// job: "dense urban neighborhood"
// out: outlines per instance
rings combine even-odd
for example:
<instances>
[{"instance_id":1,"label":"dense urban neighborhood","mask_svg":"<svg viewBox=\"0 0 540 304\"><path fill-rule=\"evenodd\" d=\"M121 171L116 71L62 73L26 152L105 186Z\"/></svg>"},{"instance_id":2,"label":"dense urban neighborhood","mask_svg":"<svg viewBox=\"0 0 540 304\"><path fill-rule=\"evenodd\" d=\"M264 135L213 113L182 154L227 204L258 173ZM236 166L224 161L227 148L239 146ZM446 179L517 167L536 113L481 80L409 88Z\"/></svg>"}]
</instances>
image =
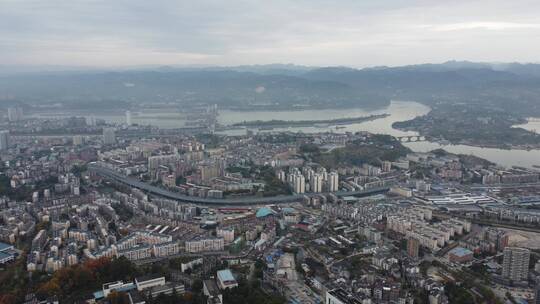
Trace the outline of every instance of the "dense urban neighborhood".
<instances>
[{"instance_id":1,"label":"dense urban neighborhood","mask_svg":"<svg viewBox=\"0 0 540 304\"><path fill-rule=\"evenodd\" d=\"M217 107L207 107L203 127L178 129L164 129L133 124L128 110L124 123L111 123L92 117L30 119L21 108L9 108L1 124L0 227L0 303L317 303L338 304L361 303L532 303L540 298L536 276L540 274L540 169L519 167L507 168L471 155L458 155L439 150L423 153L411 151L395 137L364 132L342 132L297 133L282 131L248 131L244 136L213 132Z\"/></svg>"}]
</instances>

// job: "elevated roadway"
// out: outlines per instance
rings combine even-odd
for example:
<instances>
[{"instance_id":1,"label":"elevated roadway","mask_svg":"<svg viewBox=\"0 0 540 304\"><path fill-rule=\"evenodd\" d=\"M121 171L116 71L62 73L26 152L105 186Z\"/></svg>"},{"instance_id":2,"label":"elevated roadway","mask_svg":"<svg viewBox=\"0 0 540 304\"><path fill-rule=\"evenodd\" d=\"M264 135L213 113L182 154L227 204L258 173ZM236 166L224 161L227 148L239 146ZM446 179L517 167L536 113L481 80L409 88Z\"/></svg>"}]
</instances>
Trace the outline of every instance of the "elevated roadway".
<instances>
[{"instance_id":1,"label":"elevated roadway","mask_svg":"<svg viewBox=\"0 0 540 304\"><path fill-rule=\"evenodd\" d=\"M285 195L266 197L255 197L225 198L221 199L215 198L204 198L185 195L152 185L126 176L111 169L94 164L89 164L88 169L102 177L131 187L137 188L148 193L166 198L184 202L202 205L235 206L243 205L246 206L251 205L272 204L289 203L301 201L306 194L309 197L317 195L312 193L304 194ZM367 196L384 193L388 191L389 187L376 188L359 191L348 191L332 192L338 196Z\"/></svg>"}]
</instances>

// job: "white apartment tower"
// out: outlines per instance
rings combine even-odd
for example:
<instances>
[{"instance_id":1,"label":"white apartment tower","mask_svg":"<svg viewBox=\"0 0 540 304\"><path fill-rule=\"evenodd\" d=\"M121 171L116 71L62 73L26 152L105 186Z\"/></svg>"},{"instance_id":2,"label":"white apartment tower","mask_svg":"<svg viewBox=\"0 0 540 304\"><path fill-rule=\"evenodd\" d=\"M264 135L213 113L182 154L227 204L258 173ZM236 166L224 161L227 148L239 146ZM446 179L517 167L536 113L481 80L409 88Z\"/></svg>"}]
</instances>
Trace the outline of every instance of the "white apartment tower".
<instances>
[{"instance_id":1,"label":"white apartment tower","mask_svg":"<svg viewBox=\"0 0 540 304\"><path fill-rule=\"evenodd\" d=\"M328 188L329 192L335 192L339 190L339 174L336 172L331 172L328 176Z\"/></svg>"},{"instance_id":2,"label":"white apartment tower","mask_svg":"<svg viewBox=\"0 0 540 304\"><path fill-rule=\"evenodd\" d=\"M511 247L506 247L504 250L504 256L503 263L502 276L513 281L520 281L527 280L528 276L529 266L530 252L527 248Z\"/></svg>"},{"instance_id":3,"label":"white apartment tower","mask_svg":"<svg viewBox=\"0 0 540 304\"><path fill-rule=\"evenodd\" d=\"M293 177L293 184L294 192L300 194L305 193L305 180L304 176L300 173L296 173Z\"/></svg>"},{"instance_id":4,"label":"white apartment tower","mask_svg":"<svg viewBox=\"0 0 540 304\"><path fill-rule=\"evenodd\" d=\"M286 173L282 170L278 170L276 174L278 179L283 182L286 182Z\"/></svg>"},{"instance_id":5,"label":"white apartment tower","mask_svg":"<svg viewBox=\"0 0 540 304\"><path fill-rule=\"evenodd\" d=\"M132 120L131 111L127 110L125 113L126 117L126 125L131 126L132 124Z\"/></svg>"},{"instance_id":6,"label":"white apartment tower","mask_svg":"<svg viewBox=\"0 0 540 304\"><path fill-rule=\"evenodd\" d=\"M312 192L318 193L322 192L323 180L323 175L320 173L314 173L310 181L310 188Z\"/></svg>"},{"instance_id":7,"label":"white apartment tower","mask_svg":"<svg viewBox=\"0 0 540 304\"><path fill-rule=\"evenodd\" d=\"M23 116L23 112L22 108L18 107L11 107L9 108L8 109L8 120L11 122L22 120Z\"/></svg>"}]
</instances>

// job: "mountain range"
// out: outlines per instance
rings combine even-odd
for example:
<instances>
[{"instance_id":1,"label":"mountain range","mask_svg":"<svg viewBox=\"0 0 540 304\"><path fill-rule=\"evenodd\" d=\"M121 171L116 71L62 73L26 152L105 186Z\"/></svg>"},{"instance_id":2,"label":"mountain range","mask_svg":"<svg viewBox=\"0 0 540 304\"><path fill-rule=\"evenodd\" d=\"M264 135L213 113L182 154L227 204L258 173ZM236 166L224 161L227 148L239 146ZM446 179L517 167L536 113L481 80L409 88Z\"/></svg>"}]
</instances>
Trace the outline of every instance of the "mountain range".
<instances>
[{"instance_id":1,"label":"mountain range","mask_svg":"<svg viewBox=\"0 0 540 304\"><path fill-rule=\"evenodd\" d=\"M0 69L0 99L30 104L49 103L60 103L68 106L91 107L105 102L112 107L116 104L124 106L128 103L176 103L186 105L205 103L215 103L225 107L247 107L264 105L278 107L306 106L319 107L374 107L386 105L391 100L413 100L430 105L442 103L469 103L515 111L540 112L540 64L500 63L481 63L462 61L451 61L440 64L425 64L396 67L375 67L359 69L344 67L312 67L282 64L226 67L200 66L175 66L141 67L129 69L56 69L47 71Z\"/></svg>"}]
</instances>

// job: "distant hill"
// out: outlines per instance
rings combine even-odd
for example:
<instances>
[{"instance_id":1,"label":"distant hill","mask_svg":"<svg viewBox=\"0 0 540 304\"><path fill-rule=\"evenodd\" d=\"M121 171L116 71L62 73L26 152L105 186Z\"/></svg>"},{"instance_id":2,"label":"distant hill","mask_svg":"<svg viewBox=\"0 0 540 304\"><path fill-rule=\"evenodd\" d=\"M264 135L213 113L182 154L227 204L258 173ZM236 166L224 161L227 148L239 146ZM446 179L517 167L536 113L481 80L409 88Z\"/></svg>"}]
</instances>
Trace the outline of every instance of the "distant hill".
<instances>
[{"instance_id":1,"label":"distant hill","mask_svg":"<svg viewBox=\"0 0 540 304\"><path fill-rule=\"evenodd\" d=\"M397 67L382 67L361 69L339 68L323 68L311 70L302 76L308 79L322 81L331 80L347 84L366 93L379 94L394 99L409 99L428 104L447 103L473 103L485 106L499 107L512 111L535 112L540 114L540 78L537 74L540 65L532 64L525 65L517 64L511 64L507 66L478 63L458 62L448 62L443 64L428 64Z\"/></svg>"},{"instance_id":2,"label":"distant hill","mask_svg":"<svg viewBox=\"0 0 540 304\"><path fill-rule=\"evenodd\" d=\"M113 107L114 102L131 103L161 103L168 102L188 105L196 103L215 103L225 106L241 107L256 104L269 104L281 107L297 105L309 105L318 107L353 106L373 107L386 105L391 99L414 100L427 104L448 103L476 103L481 105L506 108L512 111L540 111L540 64L500 63L478 63L463 61L450 61L440 64L426 64L397 67L379 67L360 69L341 67L310 67L287 64L243 66L232 67L182 66L146 67L117 70L63 70L56 68L49 72L36 72L28 68L21 72L5 72L0 74L0 98L9 98L29 103L56 102L89 106L106 101Z\"/></svg>"},{"instance_id":3,"label":"distant hill","mask_svg":"<svg viewBox=\"0 0 540 304\"><path fill-rule=\"evenodd\" d=\"M527 76L540 77L540 64L527 64L512 63L508 64L503 64L495 65L494 67L495 69L499 69L510 72L515 74Z\"/></svg>"},{"instance_id":4,"label":"distant hill","mask_svg":"<svg viewBox=\"0 0 540 304\"><path fill-rule=\"evenodd\" d=\"M93 72L85 73L61 73L28 75L0 76L0 96L14 96L19 100L27 102L49 102L82 103L105 100L135 102L175 102L187 104L200 103L215 103L227 106L233 106L268 103L282 105L292 105L301 104L317 106L334 105L346 105L371 106L389 101L381 96L367 94L345 83L329 80L312 80L303 77L269 73L267 69L265 74L230 70L205 69L171 69L156 71Z\"/></svg>"}]
</instances>

